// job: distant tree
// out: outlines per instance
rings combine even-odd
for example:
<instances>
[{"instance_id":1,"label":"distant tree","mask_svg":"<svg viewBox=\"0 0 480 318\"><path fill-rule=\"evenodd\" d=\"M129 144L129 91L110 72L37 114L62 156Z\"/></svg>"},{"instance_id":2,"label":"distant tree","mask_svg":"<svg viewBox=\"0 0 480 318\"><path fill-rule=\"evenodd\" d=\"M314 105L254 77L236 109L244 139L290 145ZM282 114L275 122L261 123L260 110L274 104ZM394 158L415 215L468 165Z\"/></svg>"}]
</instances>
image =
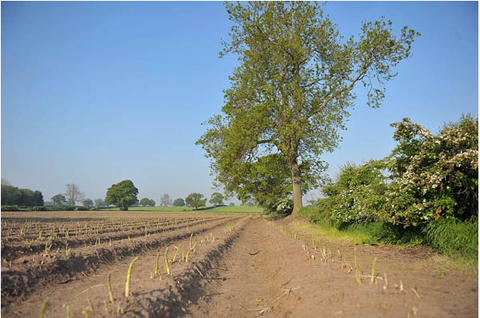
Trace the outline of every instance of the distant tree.
<instances>
[{"instance_id":1,"label":"distant tree","mask_svg":"<svg viewBox=\"0 0 480 318\"><path fill-rule=\"evenodd\" d=\"M25 206L34 206L34 195L32 190L28 189L20 189L21 193L21 197L20 201L18 205Z\"/></svg>"},{"instance_id":2,"label":"distant tree","mask_svg":"<svg viewBox=\"0 0 480 318\"><path fill-rule=\"evenodd\" d=\"M64 195L62 194L58 194L54 196L51 199L55 207L56 206L61 206L65 204L66 203L66 199Z\"/></svg>"},{"instance_id":3,"label":"distant tree","mask_svg":"<svg viewBox=\"0 0 480 318\"><path fill-rule=\"evenodd\" d=\"M128 207L138 202L137 196L138 194L138 189L136 188L131 180L124 180L116 184L114 184L107 190L107 194L105 200L105 204L112 204L118 207L123 211L128 211Z\"/></svg>"},{"instance_id":4,"label":"distant tree","mask_svg":"<svg viewBox=\"0 0 480 318\"><path fill-rule=\"evenodd\" d=\"M181 198L179 198L173 201L173 206L185 206L185 201Z\"/></svg>"},{"instance_id":5,"label":"distant tree","mask_svg":"<svg viewBox=\"0 0 480 318\"><path fill-rule=\"evenodd\" d=\"M3 185L2 183L1 188L1 204L4 205L20 205L21 197L22 199L22 194L21 190L16 187L9 185Z\"/></svg>"},{"instance_id":6,"label":"distant tree","mask_svg":"<svg viewBox=\"0 0 480 318\"><path fill-rule=\"evenodd\" d=\"M95 199L95 205L97 208L101 208L106 206L104 200L102 199Z\"/></svg>"},{"instance_id":7,"label":"distant tree","mask_svg":"<svg viewBox=\"0 0 480 318\"><path fill-rule=\"evenodd\" d=\"M33 194L33 202L35 206L42 206L44 205L44 201L42 193L39 191L34 191Z\"/></svg>"},{"instance_id":8,"label":"distant tree","mask_svg":"<svg viewBox=\"0 0 480 318\"><path fill-rule=\"evenodd\" d=\"M195 210L197 210L199 206L204 206L206 202L206 199L202 199L205 197L202 194L198 193L191 193L186 197L185 202L190 206L195 208Z\"/></svg>"},{"instance_id":9,"label":"distant tree","mask_svg":"<svg viewBox=\"0 0 480 318\"><path fill-rule=\"evenodd\" d=\"M147 198L143 198L139 201L139 205L142 206L147 207L145 206L150 206L151 204L151 200Z\"/></svg>"},{"instance_id":10,"label":"distant tree","mask_svg":"<svg viewBox=\"0 0 480 318\"><path fill-rule=\"evenodd\" d=\"M87 198L88 199L83 200L83 206L88 208L93 207L94 204L92 200Z\"/></svg>"},{"instance_id":11,"label":"distant tree","mask_svg":"<svg viewBox=\"0 0 480 318\"><path fill-rule=\"evenodd\" d=\"M216 192L211 195L211 198L209 202L215 206L223 204L224 197L221 193L217 192Z\"/></svg>"},{"instance_id":12,"label":"distant tree","mask_svg":"<svg viewBox=\"0 0 480 318\"><path fill-rule=\"evenodd\" d=\"M84 194L80 189L79 185L75 184L67 184L66 186L67 188L67 192L66 190L65 196L69 205L73 206L75 205L77 201L81 201L84 197Z\"/></svg>"},{"instance_id":13,"label":"distant tree","mask_svg":"<svg viewBox=\"0 0 480 318\"><path fill-rule=\"evenodd\" d=\"M163 194L161 198L160 199L160 205L163 206L168 206L172 204L172 202L168 194Z\"/></svg>"},{"instance_id":14,"label":"distant tree","mask_svg":"<svg viewBox=\"0 0 480 318\"><path fill-rule=\"evenodd\" d=\"M1 178L1 185L6 185L10 186L12 185L9 180L5 178Z\"/></svg>"},{"instance_id":15,"label":"distant tree","mask_svg":"<svg viewBox=\"0 0 480 318\"><path fill-rule=\"evenodd\" d=\"M149 205L153 207L155 207L156 203L153 199L150 199L150 204Z\"/></svg>"},{"instance_id":16,"label":"distant tree","mask_svg":"<svg viewBox=\"0 0 480 318\"><path fill-rule=\"evenodd\" d=\"M7 205L30 206L44 206L43 196L40 191L33 191L29 189L20 189L16 187L8 185L1 185L2 205Z\"/></svg>"},{"instance_id":17,"label":"distant tree","mask_svg":"<svg viewBox=\"0 0 480 318\"><path fill-rule=\"evenodd\" d=\"M236 205L232 202L228 204L230 205L228 206L234 206Z\"/></svg>"}]
</instances>

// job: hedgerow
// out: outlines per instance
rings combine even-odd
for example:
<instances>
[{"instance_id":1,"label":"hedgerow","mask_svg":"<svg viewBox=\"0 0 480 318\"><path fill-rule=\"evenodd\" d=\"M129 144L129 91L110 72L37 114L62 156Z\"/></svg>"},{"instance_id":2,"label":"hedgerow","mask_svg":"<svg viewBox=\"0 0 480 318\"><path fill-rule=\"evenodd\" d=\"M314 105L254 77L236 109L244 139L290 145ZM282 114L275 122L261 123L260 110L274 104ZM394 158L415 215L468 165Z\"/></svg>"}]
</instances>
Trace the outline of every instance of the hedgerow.
<instances>
[{"instance_id":1,"label":"hedgerow","mask_svg":"<svg viewBox=\"0 0 480 318\"><path fill-rule=\"evenodd\" d=\"M398 144L389 156L380 160L372 160L361 165L349 164L342 167L335 181L327 183L322 189L324 197L317 202L315 215L309 214L311 220L329 223L341 228L355 228L354 224L386 224L365 227L371 232L373 228L378 238L384 241L394 242L405 233L415 233L423 237L422 242L443 251L463 250L459 253L472 255L472 247L478 243L478 237L474 234L478 216L478 118L468 115L461 117L459 121L447 124L435 135L420 125L407 118L391 125L395 130L393 138ZM450 239L453 232L460 239Z\"/></svg>"}]
</instances>

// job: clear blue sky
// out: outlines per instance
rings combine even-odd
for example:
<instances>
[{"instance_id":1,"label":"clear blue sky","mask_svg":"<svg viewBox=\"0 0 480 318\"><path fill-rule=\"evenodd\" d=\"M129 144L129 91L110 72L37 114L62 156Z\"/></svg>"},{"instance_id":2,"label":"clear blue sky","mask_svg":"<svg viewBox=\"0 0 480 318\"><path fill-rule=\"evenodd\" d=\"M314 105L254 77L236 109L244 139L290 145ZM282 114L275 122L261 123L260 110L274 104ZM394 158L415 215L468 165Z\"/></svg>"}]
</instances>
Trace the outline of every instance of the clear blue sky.
<instances>
[{"instance_id":1,"label":"clear blue sky","mask_svg":"<svg viewBox=\"0 0 480 318\"><path fill-rule=\"evenodd\" d=\"M77 183L90 199L104 198L108 187L124 179L131 179L140 191L139 198L148 197L158 202L162 193L168 193L172 199L183 197L192 192L199 192L208 197L213 192L208 160L200 147L193 144L205 129L201 124L214 114L219 114L223 101L223 90L229 86L228 78L237 63L234 55L219 60L220 38L227 39L231 24L221 2L1 2L1 175L16 186L42 191L46 201L58 193L64 193L66 183ZM478 114L478 2L331 2L324 8L344 35L357 34L362 21L378 19L383 15L392 20L396 29L406 25L423 33L413 45L413 56L397 68L399 75L387 84L386 98L380 110L367 108L361 90L339 149L323 157L330 163L329 174L333 177L341 165L348 161L359 162L387 155L395 145L389 124L408 116L434 132L446 122L455 121L464 113Z\"/></svg>"}]
</instances>

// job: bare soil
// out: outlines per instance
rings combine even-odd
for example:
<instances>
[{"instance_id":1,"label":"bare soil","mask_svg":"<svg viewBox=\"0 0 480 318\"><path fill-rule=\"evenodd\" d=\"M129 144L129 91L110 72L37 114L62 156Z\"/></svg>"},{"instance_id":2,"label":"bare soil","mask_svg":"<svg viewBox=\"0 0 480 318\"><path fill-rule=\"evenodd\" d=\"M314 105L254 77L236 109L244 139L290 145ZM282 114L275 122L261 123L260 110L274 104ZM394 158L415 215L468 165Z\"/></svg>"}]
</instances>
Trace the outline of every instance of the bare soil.
<instances>
[{"instance_id":1,"label":"bare soil","mask_svg":"<svg viewBox=\"0 0 480 318\"><path fill-rule=\"evenodd\" d=\"M151 213L124 219L116 215L97 216L86 222L105 222L100 237L109 238L94 246L84 244L89 240L82 234L75 238L62 236L61 242L72 240L72 254L67 257L60 249L48 256L37 250L14 248L22 245L25 240L15 234L23 227L14 222L11 215L12 238L7 242L9 259L3 258L4 228L2 223L2 317L38 317L43 303L49 297L44 317L66 317L67 307L72 317L307 317L478 317L478 277L470 272L446 272L444 265L435 254L426 248L401 250L389 247L367 246L355 246L310 237L306 233L292 231L290 220L268 221L257 215L170 214L160 221L158 214ZM136 256L140 257L133 266L130 295L125 297L126 274L131 261ZM158 255L162 277L150 277ZM28 234L32 239L40 227L49 228L41 219ZM164 254L167 246L171 275L167 275L164 263ZM152 226L151 235L140 235L145 221ZM114 300L111 304L106 283L110 275ZM180 254L190 251L188 263ZM372 284L372 266L374 257L376 261ZM172 262L177 246L179 250L176 261ZM38 261L23 262L34 258Z\"/></svg>"}]
</instances>

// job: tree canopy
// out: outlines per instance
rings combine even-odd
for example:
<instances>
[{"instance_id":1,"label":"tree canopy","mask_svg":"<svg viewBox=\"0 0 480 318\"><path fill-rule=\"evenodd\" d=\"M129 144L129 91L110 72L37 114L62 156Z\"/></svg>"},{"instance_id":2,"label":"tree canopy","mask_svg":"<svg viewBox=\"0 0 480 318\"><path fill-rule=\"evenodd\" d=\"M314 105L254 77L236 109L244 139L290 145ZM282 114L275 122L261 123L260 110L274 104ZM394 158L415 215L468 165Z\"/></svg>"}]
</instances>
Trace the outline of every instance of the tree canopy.
<instances>
[{"instance_id":1,"label":"tree canopy","mask_svg":"<svg viewBox=\"0 0 480 318\"><path fill-rule=\"evenodd\" d=\"M139 203L139 205L146 207L147 206L155 206L155 201L147 198L142 198Z\"/></svg>"},{"instance_id":2,"label":"tree canopy","mask_svg":"<svg viewBox=\"0 0 480 318\"><path fill-rule=\"evenodd\" d=\"M1 185L1 195L2 205L7 205L30 206L44 206L43 194L39 191L33 191L29 189L20 189L17 187L10 185Z\"/></svg>"},{"instance_id":3,"label":"tree canopy","mask_svg":"<svg viewBox=\"0 0 480 318\"><path fill-rule=\"evenodd\" d=\"M198 193L191 193L186 197L185 202L190 206L196 208L194 209L198 209L198 207L203 206L206 204L206 199L202 199L205 197L202 194Z\"/></svg>"},{"instance_id":4,"label":"tree canopy","mask_svg":"<svg viewBox=\"0 0 480 318\"><path fill-rule=\"evenodd\" d=\"M82 201L84 207L85 207L89 208L94 206L94 204L93 200L92 200L88 198Z\"/></svg>"},{"instance_id":5,"label":"tree canopy","mask_svg":"<svg viewBox=\"0 0 480 318\"><path fill-rule=\"evenodd\" d=\"M123 211L127 211L129 206L138 202L137 196L138 194L138 189L136 188L131 180L124 180L116 184L114 184L107 190L107 194L105 200L105 204L112 204L118 207Z\"/></svg>"},{"instance_id":6,"label":"tree canopy","mask_svg":"<svg viewBox=\"0 0 480 318\"><path fill-rule=\"evenodd\" d=\"M51 198L52 201L55 206L59 206L63 205L67 202L65 196L62 194L57 194Z\"/></svg>"},{"instance_id":7,"label":"tree canopy","mask_svg":"<svg viewBox=\"0 0 480 318\"><path fill-rule=\"evenodd\" d=\"M224 197L221 193L217 192L214 192L213 194L212 192L211 199L208 201L215 206L223 204Z\"/></svg>"},{"instance_id":8,"label":"tree canopy","mask_svg":"<svg viewBox=\"0 0 480 318\"><path fill-rule=\"evenodd\" d=\"M185 206L185 202L182 198L178 198L173 201L173 206Z\"/></svg>"},{"instance_id":9,"label":"tree canopy","mask_svg":"<svg viewBox=\"0 0 480 318\"><path fill-rule=\"evenodd\" d=\"M248 172L248 165L267 155L279 154L287 161L293 186L294 212L298 212L302 206L301 184L304 178L302 166L318 177L325 167L319 156L332 150L339 144L338 129L345 129L344 122L354 104L355 95L354 89L359 82L365 86L368 106L379 107L384 97L383 83L395 77L393 69L399 62L409 56L413 40L419 33L405 26L396 36L391 23L383 18L374 22L364 22L357 37L343 38L337 28L323 12L320 4L307 2L252 2L235 4L226 2L226 9L234 25L230 31L230 42L224 42L224 48L220 56L230 53L238 55L239 65L230 77L231 85L225 92L225 104L222 109L223 115L215 115L206 123L210 126L198 141L212 160L211 167L217 181L227 188L238 189L237 177Z\"/></svg>"}]
</instances>

